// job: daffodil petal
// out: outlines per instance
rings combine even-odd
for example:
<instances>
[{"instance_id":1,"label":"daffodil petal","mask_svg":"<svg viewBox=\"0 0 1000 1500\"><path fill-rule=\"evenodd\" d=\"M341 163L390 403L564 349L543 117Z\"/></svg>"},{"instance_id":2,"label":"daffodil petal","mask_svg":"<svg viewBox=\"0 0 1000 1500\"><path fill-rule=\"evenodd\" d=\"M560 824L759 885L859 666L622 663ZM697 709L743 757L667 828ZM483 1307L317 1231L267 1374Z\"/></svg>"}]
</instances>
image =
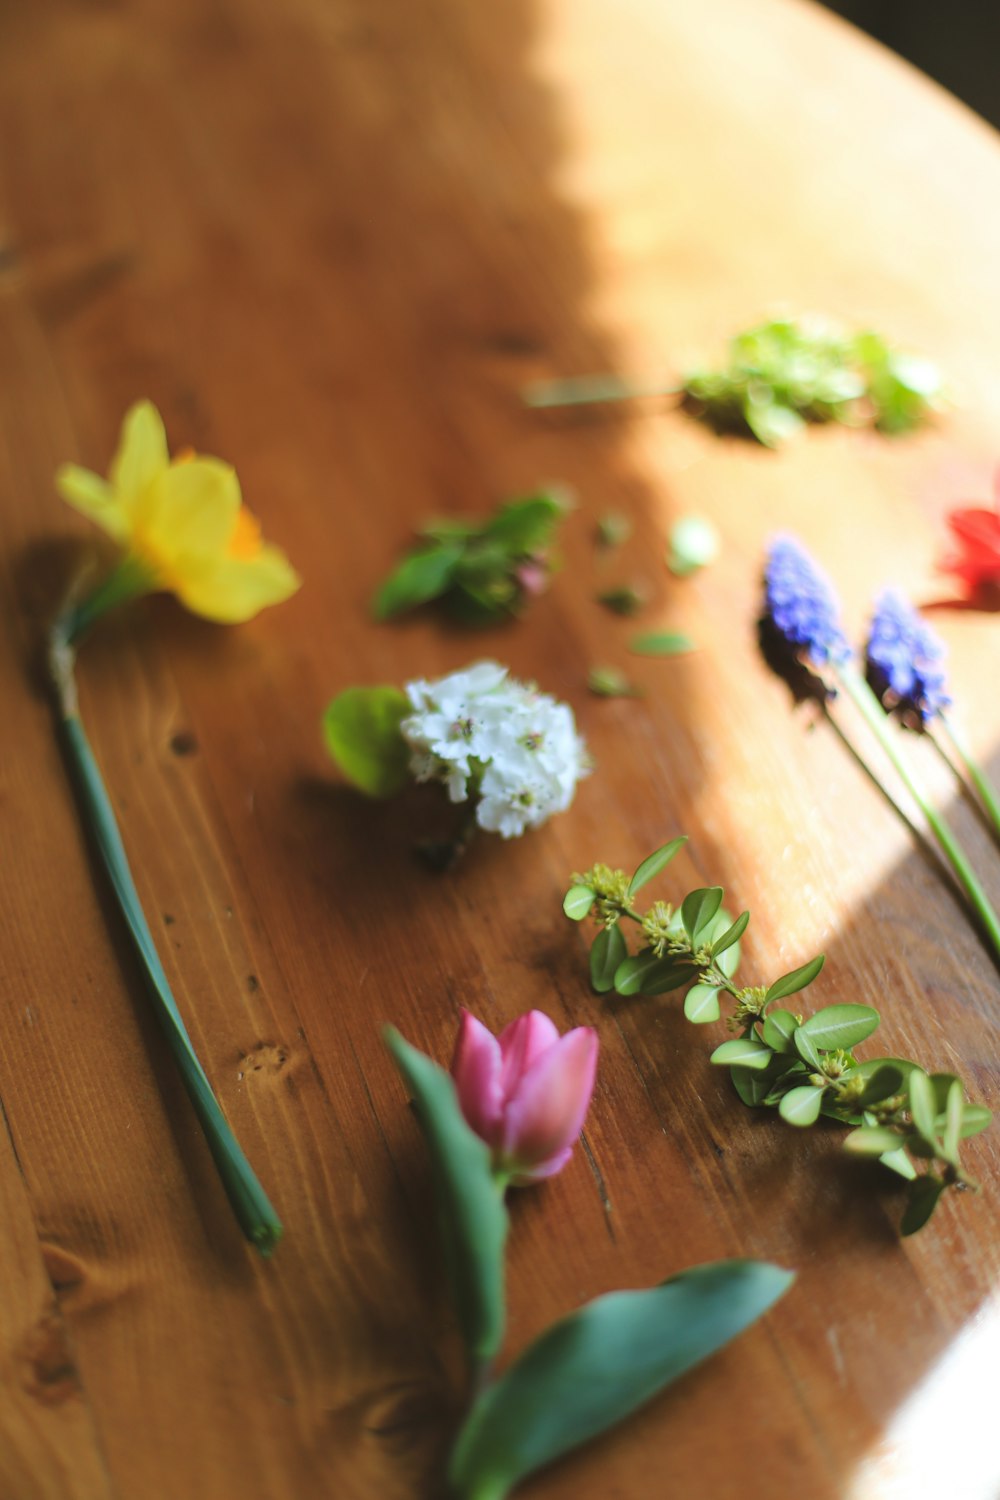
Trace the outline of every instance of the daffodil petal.
<instances>
[{"instance_id":1,"label":"daffodil petal","mask_svg":"<svg viewBox=\"0 0 1000 1500\"><path fill-rule=\"evenodd\" d=\"M155 406L147 400L138 402L131 407L124 418L118 447L109 470L109 480L127 509L131 509L146 488L168 465L169 457L165 432L162 420Z\"/></svg>"},{"instance_id":2,"label":"daffodil petal","mask_svg":"<svg viewBox=\"0 0 1000 1500\"><path fill-rule=\"evenodd\" d=\"M220 623L239 623L251 618L264 608L287 599L298 589L301 581L283 553L276 547L264 544L254 558L247 560L225 557L206 561L197 567L189 567L173 586L183 604L197 614Z\"/></svg>"},{"instance_id":3,"label":"daffodil petal","mask_svg":"<svg viewBox=\"0 0 1000 1500\"><path fill-rule=\"evenodd\" d=\"M172 576L185 572L190 564L225 554L236 525L241 505L241 494L238 479L232 467L214 458L195 457L185 462L175 462L160 474L142 495L134 516L136 546L158 559L166 572Z\"/></svg>"},{"instance_id":4,"label":"daffodil petal","mask_svg":"<svg viewBox=\"0 0 1000 1500\"><path fill-rule=\"evenodd\" d=\"M118 542L126 541L129 530L129 523L118 498L109 483L93 472L73 464L64 464L57 471L55 481L58 492L70 505L101 527Z\"/></svg>"}]
</instances>

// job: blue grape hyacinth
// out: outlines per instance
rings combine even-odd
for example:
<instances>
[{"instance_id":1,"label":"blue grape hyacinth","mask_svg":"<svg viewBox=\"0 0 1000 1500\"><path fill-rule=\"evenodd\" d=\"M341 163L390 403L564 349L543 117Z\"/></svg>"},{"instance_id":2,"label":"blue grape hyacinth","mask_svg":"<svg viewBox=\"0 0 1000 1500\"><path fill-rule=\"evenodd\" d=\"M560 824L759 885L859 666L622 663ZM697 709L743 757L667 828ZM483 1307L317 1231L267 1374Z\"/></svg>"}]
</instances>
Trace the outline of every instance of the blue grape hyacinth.
<instances>
[{"instance_id":1,"label":"blue grape hyacinth","mask_svg":"<svg viewBox=\"0 0 1000 1500\"><path fill-rule=\"evenodd\" d=\"M759 623L759 642L766 661L790 686L796 698L824 700L833 695L825 682L810 667L838 666L850 659L850 648L839 621L838 605L830 585L801 545L789 535L776 536L770 546L764 568L765 608Z\"/></svg>"},{"instance_id":2,"label":"blue grape hyacinth","mask_svg":"<svg viewBox=\"0 0 1000 1500\"><path fill-rule=\"evenodd\" d=\"M944 645L911 605L897 593L888 589L877 599L866 650L866 672L869 684L886 710L896 715L908 727L922 730L952 702L946 691L946 674L942 664L945 654Z\"/></svg>"}]
</instances>

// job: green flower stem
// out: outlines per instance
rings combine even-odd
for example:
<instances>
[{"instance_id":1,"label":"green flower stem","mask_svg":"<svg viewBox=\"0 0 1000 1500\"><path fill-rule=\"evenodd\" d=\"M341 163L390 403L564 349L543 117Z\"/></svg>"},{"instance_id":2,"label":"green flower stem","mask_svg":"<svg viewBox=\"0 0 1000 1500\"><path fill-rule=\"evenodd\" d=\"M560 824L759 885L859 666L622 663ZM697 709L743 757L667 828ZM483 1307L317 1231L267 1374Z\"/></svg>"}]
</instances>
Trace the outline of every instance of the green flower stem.
<instances>
[{"instance_id":1,"label":"green flower stem","mask_svg":"<svg viewBox=\"0 0 1000 1500\"><path fill-rule=\"evenodd\" d=\"M103 591L99 590L87 603L62 615L50 634L50 672L55 689L59 726L85 813L141 966L151 1002L206 1138L226 1193L242 1231L264 1257L270 1255L282 1235L282 1225L225 1118L192 1045L157 952L136 889L109 797L78 711L73 671L75 656L73 641L104 610L93 608ZM105 589L106 608L127 596Z\"/></svg>"},{"instance_id":2,"label":"green flower stem","mask_svg":"<svg viewBox=\"0 0 1000 1500\"><path fill-rule=\"evenodd\" d=\"M680 384L646 383L627 380L610 375L597 375L534 383L522 390L522 400L525 405L537 409L612 402L649 397L662 397L681 394L684 388Z\"/></svg>"},{"instance_id":3,"label":"green flower stem","mask_svg":"<svg viewBox=\"0 0 1000 1500\"><path fill-rule=\"evenodd\" d=\"M837 680L855 704L878 739L914 800L920 808L945 855L966 892L1000 958L1000 921L981 884L956 839L915 778L888 723L888 718L868 684L848 666L836 668Z\"/></svg>"},{"instance_id":4,"label":"green flower stem","mask_svg":"<svg viewBox=\"0 0 1000 1500\"><path fill-rule=\"evenodd\" d=\"M983 805L998 833L1000 833L1000 798L985 772L976 760L966 740L950 718L940 715L940 721L968 775L980 797Z\"/></svg>"},{"instance_id":5,"label":"green flower stem","mask_svg":"<svg viewBox=\"0 0 1000 1500\"><path fill-rule=\"evenodd\" d=\"M116 606L130 601L154 590L156 586L155 579L150 570L136 558L126 556L106 579L81 603L70 603L53 628L52 639L59 638L68 648L76 645L99 618Z\"/></svg>"}]
</instances>

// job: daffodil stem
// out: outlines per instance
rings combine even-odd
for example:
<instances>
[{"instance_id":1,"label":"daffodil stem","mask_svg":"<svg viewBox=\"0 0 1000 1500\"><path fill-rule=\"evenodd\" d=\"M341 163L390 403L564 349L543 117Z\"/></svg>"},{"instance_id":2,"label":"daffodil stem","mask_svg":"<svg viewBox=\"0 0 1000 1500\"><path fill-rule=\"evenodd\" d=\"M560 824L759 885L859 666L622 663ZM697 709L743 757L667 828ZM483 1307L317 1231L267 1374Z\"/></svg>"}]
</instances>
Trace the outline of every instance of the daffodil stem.
<instances>
[{"instance_id":1,"label":"daffodil stem","mask_svg":"<svg viewBox=\"0 0 1000 1500\"><path fill-rule=\"evenodd\" d=\"M886 714L873 691L857 673L847 666L837 668L837 680L855 704L878 739L910 794L921 810L940 847L965 891L999 957L1000 953L1000 920L983 887L950 829L931 802L915 777L892 732Z\"/></svg>"},{"instance_id":2,"label":"daffodil stem","mask_svg":"<svg viewBox=\"0 0 1000 1500\"><path fill-rule=\"evenodd\" d=\"M177 1065L190 1100L203 1129L225 1191L243 1232L264 1257L274 1250L282 1234L282 1225L224 1116L192 1044L173 995L142 908L114 814L101 774L78 712L74 673L74 642L79 612L73 609L59 618L50 635L49 665L56 698L60 731L89 827L127 927L155 1013Z\"/></svg>"},{"instance_id":3,"label":"daffodil stem","mask_svg":"<svg viewBox=\"0 0 1000 1500\"><path fill-rule=\"evenodd\" d=\"M958 730L951 719L942 714L940 721L981 800L983 805L997 832L1000 833L1000 798L984 770L976 760L962 733Z\"/></svg>"},{"instance_id":4,"label":"daffodil stem","mask_svg":"<svg viewBox=\"0 0 1000 1500\"><path fill-rule=\"evenodd\" d=\"M535 383L522 390L522 401L527 406L538 409L613 402L650 397L662 397L681 394L684 386L675 383L669 384L632 381L611 375L597 375L562 379Z\"/></svg>"}]
</instances>

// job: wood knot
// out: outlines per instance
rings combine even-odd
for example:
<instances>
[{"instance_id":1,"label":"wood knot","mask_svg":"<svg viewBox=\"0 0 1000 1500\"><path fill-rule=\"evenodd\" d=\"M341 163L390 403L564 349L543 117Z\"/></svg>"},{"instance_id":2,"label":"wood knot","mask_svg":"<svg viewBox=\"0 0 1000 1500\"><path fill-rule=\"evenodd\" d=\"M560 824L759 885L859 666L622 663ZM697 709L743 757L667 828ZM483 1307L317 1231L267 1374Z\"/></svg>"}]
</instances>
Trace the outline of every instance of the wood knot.
<instances>
[{"instance_id":1,"label":"wood knot","mask_svg":"<svg viewBox=\"0 0 1000 1500\"><path fill-rule=\"evenodd\" d=\"M23 1369L22 1384L27 1394L44 1405L51 1406L58 1405L80 1393L80 1380L71 1352L67 1333L60 1319L54 1314L47 1314L25 1336L20 1351L20 1357Z\"/></svg>"},{"instance_id":2,"label":"wood knot","mask_svg":"<svg viewBox=\"0 0 1000 1500\"><path fill-rule=\"evenodd\" d=\"M289 1051L285 1046L269 1042L259 1042L239 1059L238 1075L239 1081L256 1081L277 1076L285 1067L289 1059Z\"/></svg>"}]
</instances>

